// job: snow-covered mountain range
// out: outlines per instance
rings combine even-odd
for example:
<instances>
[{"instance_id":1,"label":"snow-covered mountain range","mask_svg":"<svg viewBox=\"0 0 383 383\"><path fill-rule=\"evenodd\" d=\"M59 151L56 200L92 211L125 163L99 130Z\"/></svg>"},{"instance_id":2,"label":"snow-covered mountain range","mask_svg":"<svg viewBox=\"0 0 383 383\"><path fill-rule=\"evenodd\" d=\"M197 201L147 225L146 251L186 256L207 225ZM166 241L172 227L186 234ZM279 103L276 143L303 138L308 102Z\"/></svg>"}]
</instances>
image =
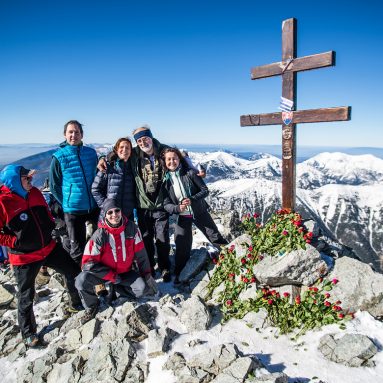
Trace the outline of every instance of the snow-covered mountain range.
<instances>
[{"instance_id":1,"label":"snow-covered mountain range","mask_svg":"<svg viewBox=\"0 0 383 383\"><path fill-rule=\"evenodd\" d=\"M351 246L362 260L373 265L377 269L382 270L383 246L383 160L371 155L354 156L341 153L322 153L297 165L297 209L306 217L310 216L323 222L333 236L346 245ZM240 215L249 212L258 212L264 221L277 209L281 207L281 160L268 154L259 154L247 160L225 152L216 152L212 153L189 153L194 162L199 162L207 168L207 180L210 191L209 202L213 209L223 209L238 210Z\"/></svg>"},{"instance_id":2,"label":"snow-covered mountain range","mask_svg":"<svg viewBox=\"0 0 383 383\"><path fill-rule=\"evenodd\" d=\"M323 152L297 165L297 210L307 217L311 217L322 222L331 234L342 243L351 247L362 260L373 265L375 269L383 271L383 266L380 262L383 258L383 160L372 155L350 155L342 153L331 153ZM259 153L247 159L233 153L217 151L215 152L188 152L194 163L202 163L207 169L207 182L210 190L209 203L214 210L237 210L241 215L247 212L258 212L261 216L262 220L266 220L273 212L281 207L281 160L269 154ZM47 176L53 149L16 161L26 167L40 169L34 181L37 186L41 186ZM100 153L107 151L111 145L95 145L96 150Z\"/></svg>"}]
</instances>

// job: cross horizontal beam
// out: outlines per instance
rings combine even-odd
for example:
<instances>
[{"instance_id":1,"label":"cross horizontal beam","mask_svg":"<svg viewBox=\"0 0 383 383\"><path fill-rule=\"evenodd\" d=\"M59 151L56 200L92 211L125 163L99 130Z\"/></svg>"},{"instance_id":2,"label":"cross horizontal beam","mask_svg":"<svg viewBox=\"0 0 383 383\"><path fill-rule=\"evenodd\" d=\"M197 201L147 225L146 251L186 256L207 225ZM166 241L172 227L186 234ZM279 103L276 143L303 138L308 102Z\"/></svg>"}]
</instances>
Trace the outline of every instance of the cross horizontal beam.
<instances>
[{"instance_id":1,"label":"cross horizontal beam","mask_svg":"<svg viewBox=\"0 0 383 383\"><path fill-rule=\"evenodd\" d=\"M293 114L293 119L292 123L296 124L303 123L325 122L340 121L347 121L351 119L351 106L345 106L343 107L339 107L294 111ZM281 112L272 113L245 115L240 116L240 123L242 127L247 126L253 126L274 125L283 124Z\"/></svg>"},{"instance_id":2,"label":"cross horizontal beam","mask_svg":"<svg viewBox=\"0 0 383 383\"><path fill-rule=\"evenodd\" d=\"M296 58L287 61L283 61L279 62L256 67L251 69L251 78L252 80L280 75L284 73L303 71L324 67L332 66L335 65L335 51L330 51L328 52Z\"/></svg>"}]
</instances>

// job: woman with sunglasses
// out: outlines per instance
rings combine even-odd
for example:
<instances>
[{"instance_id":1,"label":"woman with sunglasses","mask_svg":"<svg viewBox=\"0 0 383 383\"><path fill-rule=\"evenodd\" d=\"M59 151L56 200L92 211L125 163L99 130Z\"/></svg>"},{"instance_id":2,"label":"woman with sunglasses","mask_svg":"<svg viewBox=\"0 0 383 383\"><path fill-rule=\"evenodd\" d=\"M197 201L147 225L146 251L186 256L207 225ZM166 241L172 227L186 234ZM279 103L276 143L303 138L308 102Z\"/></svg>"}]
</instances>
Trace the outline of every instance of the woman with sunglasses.
<instances>
[{"instance_id":1,"label":"woman with sunglasses","mask_svg":"<svg viewBox=\"0 0 383 383\"><path fill-rule=\"evenodd\" d=\"M155 294L157 290L156 283L151 274L150 264L139 229L134 223L123 216L119 205L115 200L106 199L102 207L105 212L103 221L99 223L99 227L92 236L86 246L82 261L82 271L76 279L76 286L86 311L81 320L83 324L92 319L98 313L99 302L94 287L107 282L114 283L114 290L117 296L126 296L138 298L143 295L147 283L150 294Z\"/></svg>"},{"instance_id":2,"label":"woman with sunglasses","mask_svg":"<svg viewBox=\"0 0 383 383\"><path fill-rule=\"evenodd\" d=\"M129 138L119 138L113 148L113 151L106 157L106 172L98 171L96 176L92 185L92 194L98 205L102 210L103 203L107 199L113 199L119 203L123 213L129 220L133 220L133 210L136 204L136 197L135 192L136 186L134 176L132 171L130 158L132 150L132 145ZM100 217L100 222L106 212L101 210Z\"/></svg>"}]
</instances>

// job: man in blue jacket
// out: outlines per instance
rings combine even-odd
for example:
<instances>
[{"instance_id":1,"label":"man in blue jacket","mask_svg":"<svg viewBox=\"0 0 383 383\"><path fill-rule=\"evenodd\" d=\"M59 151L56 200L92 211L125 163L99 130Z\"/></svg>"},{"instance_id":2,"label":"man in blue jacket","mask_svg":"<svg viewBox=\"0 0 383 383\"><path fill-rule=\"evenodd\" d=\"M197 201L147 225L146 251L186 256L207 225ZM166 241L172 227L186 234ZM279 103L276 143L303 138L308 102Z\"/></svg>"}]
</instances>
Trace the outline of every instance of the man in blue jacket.
<instances>
[{"instance_id":1,"label":"man in blue jacket","mask_svg":"<svg viewBox=\"0 0 383 383\"><path fill-rule=\"evenodd\" d=\"M91 186L96 175L97 157L96 151L92 148L82 145L83 131L82 124L75 120L70 120L64 126L64 133L65 141L60 144L60 148L53 154L50 170L49 178L51 191L53 195L63 208L65 221L70 241L70 256L80 265L86 242L86 223L87 221L95 227L98 220L99 210L91 192Z\"/></svg>"}]
</instances>

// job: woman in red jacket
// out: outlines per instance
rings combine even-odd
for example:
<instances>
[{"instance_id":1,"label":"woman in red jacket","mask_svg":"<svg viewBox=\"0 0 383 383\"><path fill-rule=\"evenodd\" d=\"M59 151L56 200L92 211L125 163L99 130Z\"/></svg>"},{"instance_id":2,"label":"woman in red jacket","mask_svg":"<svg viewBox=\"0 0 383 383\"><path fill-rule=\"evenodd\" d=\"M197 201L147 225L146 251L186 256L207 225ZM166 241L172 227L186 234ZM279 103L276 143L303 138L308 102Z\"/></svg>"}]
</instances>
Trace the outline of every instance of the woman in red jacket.
<instances>
[{"instance_id":1,"label":"woman in red jacket","mask_svg":"<svg viewBox=\"0 0 383 383\"><path fill-rule=\"evenodd\" d=\"M94 287L107 281L113 283L116 287L116 293L123 295L132 295L137 298L143 295L146 283L154 294L157 290L156 283L151 274L151 269L149 261L139 229L134 223L123 216L120 208L114 199L106 199L103 205L104 218L86 246L82 261L82 271L76 279L76 286L78 290L83 304L87 311L80 322L85 323L93 318L97 314L99 303ZM139 273L133 269L134 264L137 265Z\"/></svg>"},{"instance_id":2,"label":"woman in red jacket","mask_svg":"<svg viewBox=\"0 0 383 383\"><path fill-rule=\"evenodd\" d=\"M9 165L1 171L0 180L3 184L0 189L0 245L8 247L9 262L13 265L13 269L18 288L18 321L24 342L29 347L38 347L42 345L37 333L37 327L33 310L33 301L35 293L35 279L42 265L48 266L65 275L70 301L69 311L74 312L79 310L80 299L74 285L74 280L80 269L65 250L52 237L52 231L55 225L45 200L41 192L31 184L33 173L34 172L19 165Z\"/></svg>"}]
</instances>

